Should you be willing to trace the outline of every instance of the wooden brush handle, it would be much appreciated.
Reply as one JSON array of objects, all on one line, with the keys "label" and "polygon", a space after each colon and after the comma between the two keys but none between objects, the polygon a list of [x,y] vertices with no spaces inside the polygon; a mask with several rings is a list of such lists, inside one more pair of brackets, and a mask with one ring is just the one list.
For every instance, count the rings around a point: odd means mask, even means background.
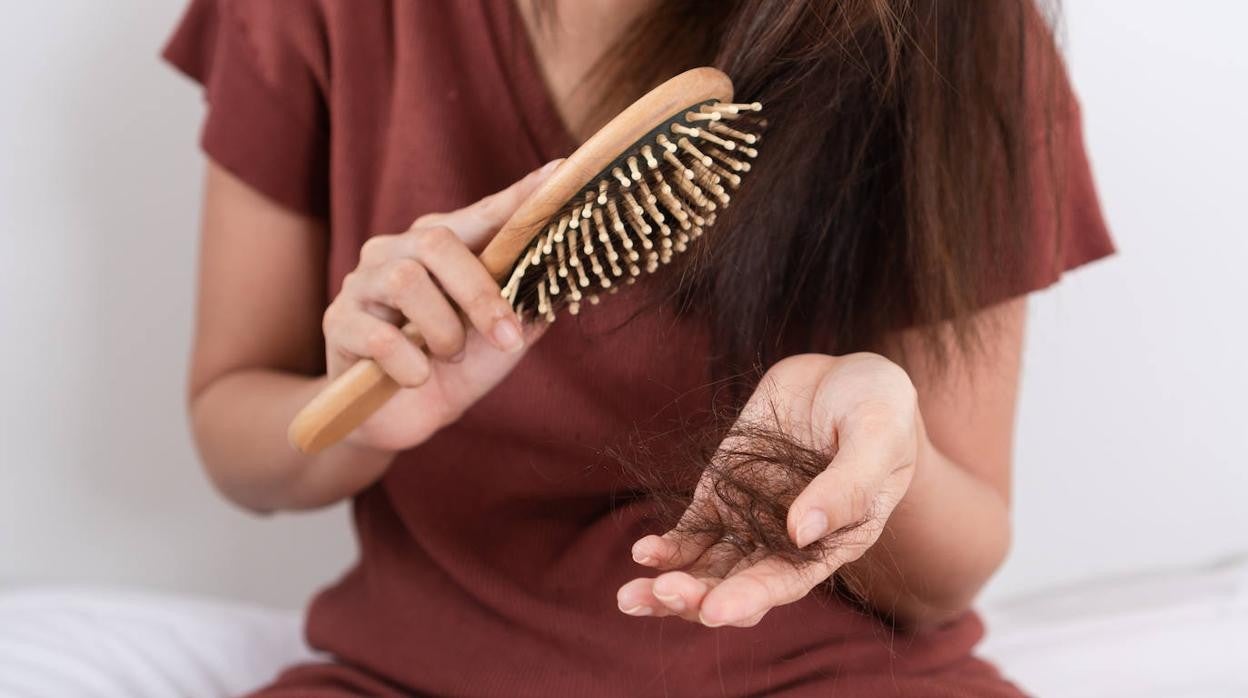
[{"label": "wooden brush handle", "polygon": [[[535,235],[543,231],[546,222],[618,156],[653,129],[681,109],[712,99],[730,102],[734,91],[731,82],[721,71],[704,66],[688,71],[664,83],[634,103],[584,143],[523,203],[492,239],[480,256],[483,264],[499,283]],[[288,438],[293,446],[304,453],[315,453],[339,441],[365,421],[399,390],[399,386],[373,360],[362,360],[336,379],[299,412],[289,427]],[[403,331],[419,345],[424,342],[410,326]]]}]

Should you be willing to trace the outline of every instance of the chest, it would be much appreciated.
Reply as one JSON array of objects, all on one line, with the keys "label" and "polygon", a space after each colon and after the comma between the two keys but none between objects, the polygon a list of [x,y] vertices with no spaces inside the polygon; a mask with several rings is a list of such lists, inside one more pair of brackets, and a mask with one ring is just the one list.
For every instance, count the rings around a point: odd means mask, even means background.
[{"label": "chest", "polygon": [[614,58],[614,46],[627,39],[630,26],[650,5],[646,0],[599,0],[595,2],[547,0],[509,0],[523,25],[524,35],[550,99],[563,124],[578,142],[583,142],[602,125],[606,116],[600,107],[607,98],[620,96],[611,94],[613,87],[612,75],[620,66]]}]

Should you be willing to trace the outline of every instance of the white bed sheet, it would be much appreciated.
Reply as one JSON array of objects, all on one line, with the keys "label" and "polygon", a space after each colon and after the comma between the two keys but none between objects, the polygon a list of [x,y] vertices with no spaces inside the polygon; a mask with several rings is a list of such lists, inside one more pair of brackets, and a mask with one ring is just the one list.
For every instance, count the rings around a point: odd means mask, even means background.
[{"label": "white bed sheet", "polygon": [[[234,696],[267,682],[284,666],[316,657],[303,642],[298,613],[149,593],[128,593],[90,589],[15,590],[0,594],[0,698],[149,698]],[[990,634],[981,651],[1029,692],[1043,697],[1215,698],[1248,696],[1248,560],[1211,569],[1099,583],[994,605],[984,611]]]}]

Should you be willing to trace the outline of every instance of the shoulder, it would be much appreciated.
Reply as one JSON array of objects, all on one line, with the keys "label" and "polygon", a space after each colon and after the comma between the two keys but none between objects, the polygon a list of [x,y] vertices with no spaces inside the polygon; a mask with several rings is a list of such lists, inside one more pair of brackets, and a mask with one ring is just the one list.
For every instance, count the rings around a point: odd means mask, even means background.
[{"label": "shoulder", "polygon": [[1079,99],[1059,42],[1058,17],[1044,12],[1042,7],[1029,2],[1024,20],[1024,72],[1023,79],[1028,161],[1028,181],[1032,203],[1029,222],[1033,234],[1032,285],[1041,288],[1056,282],[1064,272],[1113,254],[1115,248],[1102,211],[1086,146]]}]

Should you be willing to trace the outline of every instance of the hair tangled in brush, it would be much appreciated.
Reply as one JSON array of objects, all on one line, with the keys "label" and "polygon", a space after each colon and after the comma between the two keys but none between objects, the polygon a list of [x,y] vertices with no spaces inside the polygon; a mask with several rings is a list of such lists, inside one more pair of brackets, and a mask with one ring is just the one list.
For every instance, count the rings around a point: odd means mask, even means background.
[{"label": "hair tangled in brush", "polygon": [[1074,107],[1049,24],[1053,0],[948,1],[898,0],[667,0],[648,4],[586,79],[600,99],[601,119],[668,76],[698,65],[715,65],[732,78],[738,99],[762,102],[770,125],[754,171],[687,274],[665,275],[689,308],[707,317],[714,337],[716,374],[724,376],[804,350],[836,354],[887,349],[898,330],[922,327],[935,368],[949,361],[940,328],[952,325],[959,352],[979,350],[980,327],[972,321],[977,310],[1009,296],[1035,264],[1061,258],[1054,249],[1063,236],[1035,228],[1043,211],[1060,211],[1063,143]]}]

